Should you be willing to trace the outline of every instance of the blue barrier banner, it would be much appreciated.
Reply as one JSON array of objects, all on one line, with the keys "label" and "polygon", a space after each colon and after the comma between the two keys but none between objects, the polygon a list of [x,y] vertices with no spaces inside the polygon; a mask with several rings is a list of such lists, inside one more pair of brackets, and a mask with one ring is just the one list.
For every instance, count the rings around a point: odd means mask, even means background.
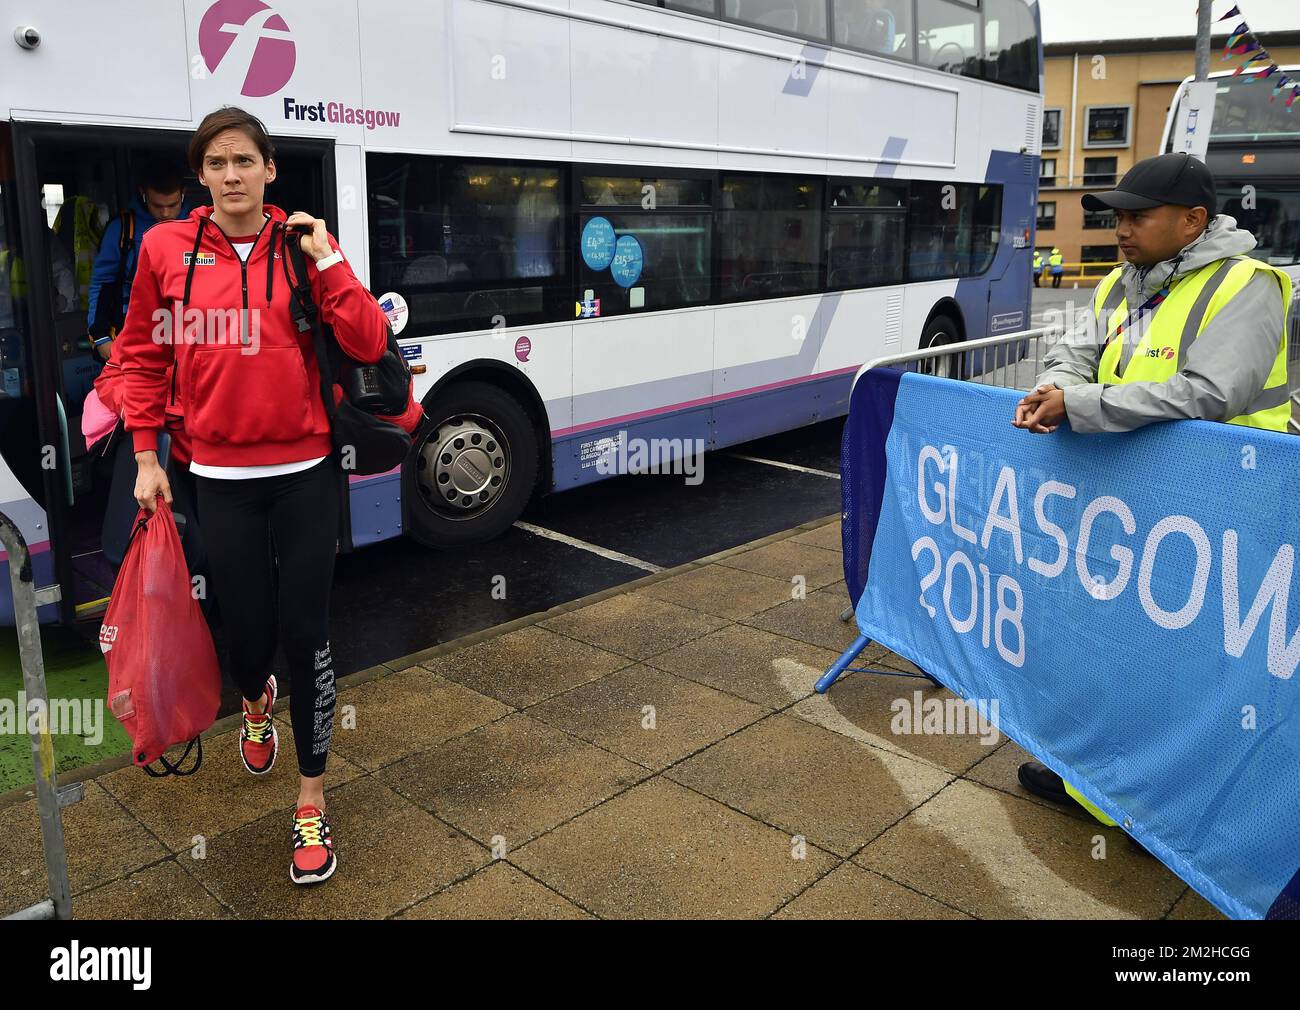
[{"label": "blue barrier banner", "polygon": [[1300,607],[1289,609],[1300,530],[1300,438],[1203,420],[1168,423],[1125,434],[1077,435],[1064,425],[1051,435],[1035,435],[1010,425],[1019,392],[884,369],[861,375],[853,391],[844,442],[845,567],[861,632],[911,660],[972,703],[997,701],[998,728],[1063,777],[1225,914],[1237,918],[1298,917],[1300,892]]}]

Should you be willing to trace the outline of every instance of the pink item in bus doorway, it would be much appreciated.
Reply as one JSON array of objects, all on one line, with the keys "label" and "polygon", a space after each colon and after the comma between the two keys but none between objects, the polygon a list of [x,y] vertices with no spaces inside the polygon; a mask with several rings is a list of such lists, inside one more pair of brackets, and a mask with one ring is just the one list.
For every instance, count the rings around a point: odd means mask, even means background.
[{"label": "pink item in bus doorway", "polygon": [[[202,759],[201,734],[215,722],[221,695],[221,675],[210,631],[195,597],[175,520],[160,493],[155,513],[140,509],[98,638],[109,672],[108,706],[131,737],[133,762],[155,777],[171,774],[186,775],[197,770]],[[174,764],[163,756],[168,747],[187,742],[186,751]],[[191,768],[180,769],[197,743],[198,752]],[[147,767],[160,758],[164,771]]]},{"label": "pink item in bus doorway", "polygon": [[82,433],[85,440],[87,449],[112,432],[118,420],[118,415],[103,404],[97,392],[93,388],[84,401],[81,423]]}]

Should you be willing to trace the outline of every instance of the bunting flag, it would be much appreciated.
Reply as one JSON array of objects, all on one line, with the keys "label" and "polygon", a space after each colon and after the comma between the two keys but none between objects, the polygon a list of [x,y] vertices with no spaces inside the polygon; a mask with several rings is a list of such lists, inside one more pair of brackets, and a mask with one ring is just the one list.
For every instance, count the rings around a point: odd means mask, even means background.
[{"label": "bunting flag", "polygon": [[1284,106],[1289,112],[1300,98],[1300,81],[1279,73],[1279,67],[1251,29],[1239,5],[1235,4],[1216,20],[1222,22],[1237,19],[1238,23],[1228,37],[1223,50],[1222,61],[1228,61],[1236,57],[1245,57],[1232,73],[1232,77],[1243,76],[1243,83],[1250,83],[1279,74],[1274,83],[1270,96],[1270,103],[1285,93]]}]

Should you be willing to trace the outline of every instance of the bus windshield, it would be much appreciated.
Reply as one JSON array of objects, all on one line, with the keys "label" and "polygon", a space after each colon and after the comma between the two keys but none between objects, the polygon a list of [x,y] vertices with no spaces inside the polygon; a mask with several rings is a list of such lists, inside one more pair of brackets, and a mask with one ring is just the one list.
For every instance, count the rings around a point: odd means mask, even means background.
[{"label": "bus windshield", "polygon": [[1264,141],[1300,142],[1300,118],[1295,109],[1287,110],[1284,100],[1269,101],[1273,88],[1268,81],[1254,81],[1242,76],[1218,79],[1210,142],[1237,142],[1254,143]]}]

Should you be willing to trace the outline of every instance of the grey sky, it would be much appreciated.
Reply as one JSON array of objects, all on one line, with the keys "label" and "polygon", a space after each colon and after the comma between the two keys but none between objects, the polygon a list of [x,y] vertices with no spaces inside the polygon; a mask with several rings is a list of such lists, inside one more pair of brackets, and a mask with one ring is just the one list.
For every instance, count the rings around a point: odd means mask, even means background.
[{"label": "grey sky", "polygon": [[[1039,0],[1045,43],[1168,36],[1190,36],[1196,33],[1196,0]],[[1300,30],[1300,4],[1295,0],[1215,0],[1213,8],[1215,20],[1236,5],[1267,49],[1269,31]],[[1216,23],[1216,30],[1231,30],[1239,21]],[[1212,55],[1212,69],[1216,69],[1217,58]]]}]

